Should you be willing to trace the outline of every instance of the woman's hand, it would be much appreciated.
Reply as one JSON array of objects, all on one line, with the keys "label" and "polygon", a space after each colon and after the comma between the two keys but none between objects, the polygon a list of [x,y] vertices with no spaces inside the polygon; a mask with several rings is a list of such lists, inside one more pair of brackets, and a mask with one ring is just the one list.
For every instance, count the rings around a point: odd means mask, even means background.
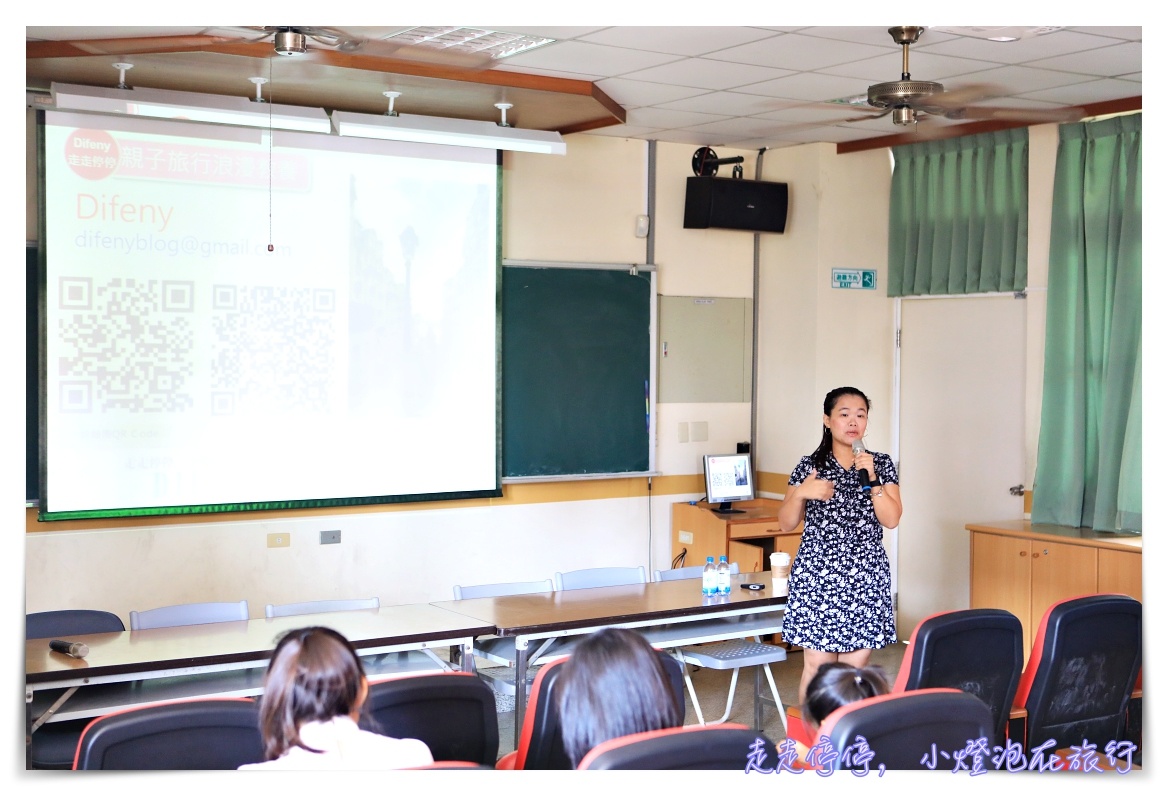
[{"label": "woman's hand", "polygon": [[834,481],[818,478],[816,469],[812,469],[810,475],[801,483],[786,492],[778,513],[779,525],[784,532],[792,532],[804,521],[806,501],[811,500],[829,501],[834,496],[835,486]]},{"label": "woman's hand", "polygon": [[803,482],[799,488],[805,498],[824,501],[828,501],[834,497],[835,485],[833,481],[825,479],[819,479],[817,475],[817,469],[812,469],[811,473]]},{"label": "woman's hand", "polygon": [[869,482],[875,483],[876,478],[874,460],[872,453],[866,450],[862,450],[854,459],[854,465],[857,470],[866,470],[869,477]]}]

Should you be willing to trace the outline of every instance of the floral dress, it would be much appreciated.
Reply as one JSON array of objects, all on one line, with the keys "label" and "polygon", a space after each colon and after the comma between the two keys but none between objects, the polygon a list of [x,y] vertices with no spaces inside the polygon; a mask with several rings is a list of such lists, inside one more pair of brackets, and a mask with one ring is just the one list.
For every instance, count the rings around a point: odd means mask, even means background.
[{"label": "floral dress", "polygon": [[[791,570],[787,608],[783,623],[782,640],[814,650],[841,653],[880,648],[897,641],[892,603],[890,565],[882,544],[883,531],[875,515],[871,496],[862,492],[857,469],[845,470],[832,455],[826,468],[818,472],[818,478],[834,481],[835,493],[830,501],[806,500],[803,536]],[[898,474],[889,455],[872,452],[876,472],[883,483],[898,483]],[[809,476],[814,465],[810,456],[803,458],[790,476],[790,486],[799,485]]]}]

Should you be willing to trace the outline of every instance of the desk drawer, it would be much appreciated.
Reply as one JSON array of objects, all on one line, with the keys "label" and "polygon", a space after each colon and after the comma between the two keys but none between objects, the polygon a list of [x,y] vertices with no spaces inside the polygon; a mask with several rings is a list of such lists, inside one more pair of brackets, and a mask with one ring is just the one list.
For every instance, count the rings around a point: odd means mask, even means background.
[{"label": "desk drawer", "polygon": [[777,535],[782,533],[778,522],[776,520],[771,522],[762,522],[740,523],[730,524],[729,529],[729,538],[762,538]]}]

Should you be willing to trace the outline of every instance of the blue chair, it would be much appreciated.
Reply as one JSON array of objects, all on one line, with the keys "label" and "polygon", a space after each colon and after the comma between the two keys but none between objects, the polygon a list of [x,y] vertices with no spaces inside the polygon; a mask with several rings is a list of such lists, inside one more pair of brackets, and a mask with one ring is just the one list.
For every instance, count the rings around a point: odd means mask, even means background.
[{"label": "blue chair", "polygon": [[639,567],[601,567],[582,569],[565,572],[556,572],[554,576],[555,590],[560,591],[599,587],[639,584],[647,583],[644,566]]},{"label": "blue chair", "polygon": [[[534,581],[520,581],[493,583],[468,586],[454,585],[453,592],[456,600],[552,592],[553,586],[551,579]],[[475,638],[472,654],[512,670],[516,664],[515,639],[511,637],[484,636]],[[526,687],[528,694],[537,669],[535,665],[554,643],[556,639],[547,639],[529,654]],[[485,682],[499,695],[513,697],[516,691],[514,682],[505,678],[499,678],[479,672]]]},{"label": "blue chair", "polygon": [[[120,617],[110,612],[98,610],[72,609],[31,613],[26,615],[26,640],[41,639],[70,639],[74,636],[110,632],[124,632],[125,627]],[[27,761],[32,769],[54,769],[67,770],[71,768],[79,739],[89,719],[42,723],[32,734],[28,750]]]},{"label": "blue chair", "polygon": [[351,599],[321,600],[277,605],[269,604],[265,605],[265,617],[270,619],[276,617],[295,616],[320,613],[368,609],[375,610],[380,608],[379,597],[372,597],[367,599]]},{"label": "blue chair", "polygon": [[238,602],[214,602],[194,603],[166,606],[143,611],[130,611],[130,630],[135,630],[248,620],[250,616],[246,599]]}]

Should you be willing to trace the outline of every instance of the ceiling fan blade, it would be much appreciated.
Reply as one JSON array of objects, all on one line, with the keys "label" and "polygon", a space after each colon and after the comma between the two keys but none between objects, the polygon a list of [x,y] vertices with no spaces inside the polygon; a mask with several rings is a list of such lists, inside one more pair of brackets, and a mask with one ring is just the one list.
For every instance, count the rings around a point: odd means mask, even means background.
[{"label": "ceiling fan blade", "polygon": [[943,114],[947,119],[964,119],[991,120],[1026,123],[1065,123],[1078,121],[1085,117],[1085,113],[1082,109],[1074,107],[1047,109],[971,106],[964,108],[955,109]]},{"label": "ceiling fan blade", "polygon": [[986,100],[1003,96],[1009,93],[1002,87],[995,84],[971,84],[965,86],[961,86],[925,97],[913,102],[912,105],[915,109],[938,115],[943,115],[948,111],[954,110]]}]

